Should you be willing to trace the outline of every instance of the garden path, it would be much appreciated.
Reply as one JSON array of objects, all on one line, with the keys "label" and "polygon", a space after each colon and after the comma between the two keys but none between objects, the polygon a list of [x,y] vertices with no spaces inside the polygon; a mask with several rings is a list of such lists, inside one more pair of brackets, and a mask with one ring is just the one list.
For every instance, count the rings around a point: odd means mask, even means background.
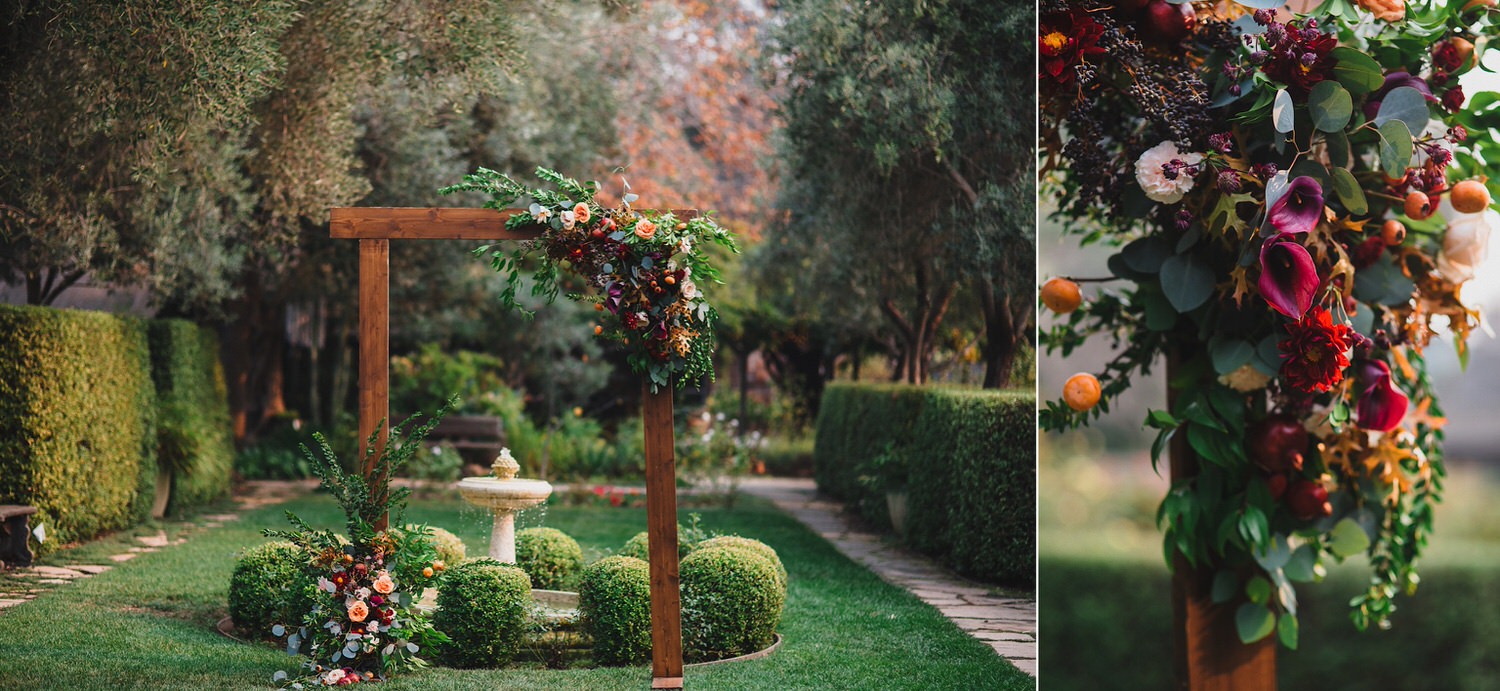
[{"label": "garden path", "polygon": [[1037,668],[1036,599],[999,595],[991,588],[962,579],[930,559],[895,545],[880,535],[860,530],[844,517],[842,504],[819,496],[813,479],[753,477],[741,480],[740,490],[747,494],[767,499],[831,543],[842,553],[879,575],[885,581],[906,589],[937,609],[966,632],[987,644],[1022,670],[1035,677]]}]

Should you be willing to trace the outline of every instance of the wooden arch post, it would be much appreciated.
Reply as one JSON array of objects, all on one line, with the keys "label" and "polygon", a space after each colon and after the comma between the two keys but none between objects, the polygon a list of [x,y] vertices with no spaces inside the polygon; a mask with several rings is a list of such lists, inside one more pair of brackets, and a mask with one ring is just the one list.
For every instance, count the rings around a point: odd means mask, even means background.
[{"label": "wooden arch post", "polygon": [[[1195,568],[1179,553],[1174,557],[1172,583],[1174,670],[1176,691],[1276,691],[1276,636],[1271,636],[1249,645],[1242,643],[1238,636],[1234,619],[1235,607],[1232,603],[1214,604],[1212,597],[1213,569]],[[1198,460],[1189,445],[1185,434],[1175,434],[1169,444],[1170,477],[1173,486],[1198,475]],[[1172,350],[1167,356],[1168,410],[1175,410],[1176,389],[1172,386],[1183,369],[1187,356],[1179,350]]]},{"label": "wooden arch post", "polygon": [[[540,230],[509,230],[504,225],[511,216],[527,212],[521,209],[429,208],[331,208],[330,235],[335,239],[359,240],[359,388],[358,409],[361,459],[378,458],[387,441],[389,428],[389,241],[407,239],[528,240],[540,236]],[[649,376],[642,376],[644,441],[649,545],[653,689],[681,689],[683,685],[672,392],[668,386],[652,393]],[[374,456],[366,455],[367,439],[378,431]],[[367,479],[375,469],[368,459],[362,469]],[[697,214],[693,211],[674,211],[681,219]]]}]

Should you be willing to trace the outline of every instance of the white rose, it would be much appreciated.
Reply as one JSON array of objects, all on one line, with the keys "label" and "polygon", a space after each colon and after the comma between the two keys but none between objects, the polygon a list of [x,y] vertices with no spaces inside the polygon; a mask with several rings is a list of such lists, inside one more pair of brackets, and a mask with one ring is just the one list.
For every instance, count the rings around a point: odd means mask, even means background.
[{"label": "white rose", "polygon": [[1168,180],[1162,167],[1175,159],[1180,160],[1190,165],[1196,165],[1202,161],[1202,155],[1197,153],[1180,153],[1173,141],[1165,141],[1143,153],[1136,163],[1136,179],[1148,198],[1159,203],[1177,203],[1194,185],[1193,177],[1180,171],[1175,180]]},{"label": "white rose", "polygon": [[332,685],[338,683],[344,679],[345,673],[342,668],[336,668],[329,671],[324,678],[325,683]]},{"label": "white rose", "polygon": [[1500,225],[1500,213],[1487,209],[1481,213],[1469,214],[1460,213],[1453,209],[1447,196],[1443,196],[1439,211],[1447,221],[1442,250],[1438,258],[1438,268],[1445,278],[1455,283],[1461,283],[1475,278],[1477,266],[1486,258],[1489,238],[1494,228]]},{"label": "white rose", "polygon": [[690,280],[684,280],[681,289],[682,295],[689,300],[694,299],[698,294],[698,290],[695,283]]}]

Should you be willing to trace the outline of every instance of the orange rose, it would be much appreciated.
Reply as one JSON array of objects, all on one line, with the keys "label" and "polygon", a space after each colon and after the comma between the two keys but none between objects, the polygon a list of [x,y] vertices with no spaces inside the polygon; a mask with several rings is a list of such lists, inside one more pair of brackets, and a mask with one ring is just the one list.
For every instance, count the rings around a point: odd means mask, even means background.
[{"label": "orange rose", "polygon": [[586,203],[579,202],[573,209],[574,218],[577,223],[584,224],[588,222],[591,217],[591,213]]},{"label": "orange rose", "polygon": [[648,240],[652,238],[656,230],[656,225],[648,220],[643,219],[638,221],[634,228],[634,232],[636,236],[644,240]]},{"label": "orange rose", "polygon": [[356,622],[362,622],[369,616],[369,609],[363,600],[356,600],[348,605],[348,615],[350,620]]},{"label": "orange rose", "polygon": [[382,594],[390,594],[394,589],[394,583],[391,579],[388,573],[382,572],[378,578],[372,584],[375,591]]},{"label": "orange rose", "polygon": [[1389,22],[1396,22],[1405,18],[1405,0],[1357,0],[1357,4],[1369,11],[1379,19]]}]

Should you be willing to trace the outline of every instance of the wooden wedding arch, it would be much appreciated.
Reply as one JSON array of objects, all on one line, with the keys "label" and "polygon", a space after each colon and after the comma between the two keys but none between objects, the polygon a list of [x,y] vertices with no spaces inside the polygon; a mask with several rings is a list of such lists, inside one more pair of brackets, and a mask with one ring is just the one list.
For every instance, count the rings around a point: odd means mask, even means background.
[{"label": "wooden wedding arch", "polygon": [[[379,456],[389,436],[389,260],[391,240],[460,239],[481,241],[534,239],[542,234],[540,229],[507,230],[505,223],[512,215],[529,213],[522,209],[446,208],[332,208],[329,234],[335,239],[359,240],[359,375],[358,419],[361,457],[367,460],[363,471],[367,478],[372,471],[371,461]],[[653,392],[648,376],[642,376],[645,469],[648,523],[652,644],[652,689],[682,689],[683,683],[672,391],[670,385]],[[366,440],[378,430],[376,454],[366,454]],[[697,216],[694,210],[673,210],[679,219]]]}]

